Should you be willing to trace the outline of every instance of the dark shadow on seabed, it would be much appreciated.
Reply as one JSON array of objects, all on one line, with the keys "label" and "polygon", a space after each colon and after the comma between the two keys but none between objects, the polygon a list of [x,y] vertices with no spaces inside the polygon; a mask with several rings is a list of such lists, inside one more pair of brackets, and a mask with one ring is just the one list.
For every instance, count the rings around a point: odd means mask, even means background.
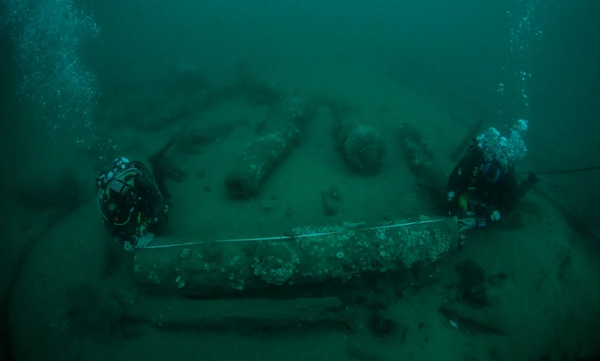
[{"label": "dark shadow on seabed", "polygon": [[[23,125],[19,116],[18,100],[16,94],[16,81],[18,72],[13,59],[14,49],[8,33],[0,28],[0,168],[3,174],[0,178],[0,197],[5,201],[9,200],[9,195],[14,184],[15,176],[18,172],[18,167],[20,156],[15,156],[21,149],[19,139]],[[0,306],[0,357],[4,360],[12,360],[11,343],[11,338],[8,307],[10,299],[11,286],[14,282],[16,272],[11,272],[3,266],[2,272],[7,272],[0,278],[0,287],[2,298]],[[11,260],[5,257],[13,257],[13,253],[6,250],[11,247],[8,242],[13,242],[15,234],[4,233],[0,245],[0,263],[4,265],[16,264]],[[0,220],[0,229],[7,230],[5,222],[10,222],[10,217],[2,216]],[[0,19],[3,13],[0,6]],[[23,251],[23,256],[27,253]]]},{"label": "dark shadow on seabed", "polygon": [[[13,64],[10,55],[12,53],[9,39],[3,31],[0,35],[0,138],[0,166],[3,170],[3,175],[0,179],[0,189],[5,189],[8,185],[5,170],[12,168],[8,156],[8,151],[11,144],[7,141],[13,127],[11,123],[12,100],[12,96],[14,85]],[[0,339],[1,354],[4,359],[9,359],[10,354],[9,350],[10,338],[10,334],[8,331],[8,312],[7,308],[8,294],[6,285],[2,284],[2,295],[0,333],[2,336]],[[6,257],[7,252],[0,252],[0,257]],[[5,250],[6,244],[1,244],[0,247]],[[2,241],[7,243],[7,237]],[[4,259],[0,259],[0,262],[4,262]]]}]

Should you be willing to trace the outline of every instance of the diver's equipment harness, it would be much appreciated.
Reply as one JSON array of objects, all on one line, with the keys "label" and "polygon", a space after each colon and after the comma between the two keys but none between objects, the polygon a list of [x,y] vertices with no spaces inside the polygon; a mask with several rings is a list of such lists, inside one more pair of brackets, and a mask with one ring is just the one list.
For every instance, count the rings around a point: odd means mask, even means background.
[{"label": "diver's equipment harness", "polygon": [[[105,174],[101,174],[97,179],[96,185],[98,189],[98,193],[97,202],[99,210],[103,218],[108,222],[118,226],[123,226],[129,223],[134,210],[139,200],[136,194],[134,185],[125,180],[127,176],[131,175],[134,177],[139,174],[141,175],[141,171],[127,161],[123,163],[120,159],[115,165],[113,170]],[[118,194],[120,204],[130,206],[127,217],[124,221],[118,218],[111,219],[105,214],[103,205],[106,205],[111,199],[110,191]]]}]

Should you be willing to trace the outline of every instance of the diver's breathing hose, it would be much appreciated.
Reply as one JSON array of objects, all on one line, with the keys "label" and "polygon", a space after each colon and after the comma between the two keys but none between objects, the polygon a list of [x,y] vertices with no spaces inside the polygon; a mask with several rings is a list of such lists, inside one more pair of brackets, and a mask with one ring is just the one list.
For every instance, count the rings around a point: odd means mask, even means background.
[{"label": "diver's breathing hose", "polygon": [[[546,174],[564,174],[575,173],[591,171],[600,170],[600,166],[591,166],[589,167],[577,168],[573,169],[561,170],[548,171],[536,172],[533,173],[543,175]],[[527,173],[530,171],[518,171],[515,173]]]}]

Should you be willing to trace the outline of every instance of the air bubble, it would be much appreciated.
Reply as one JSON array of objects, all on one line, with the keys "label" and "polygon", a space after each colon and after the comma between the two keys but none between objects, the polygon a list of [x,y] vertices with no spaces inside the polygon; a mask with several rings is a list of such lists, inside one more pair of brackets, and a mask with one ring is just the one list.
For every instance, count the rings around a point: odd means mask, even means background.
[{"label": "air bubble", "polygon": [[[99,100],[99,95],[96,77],[83,63],[80,58],[81,47],[86,40],[99,37],[99,29],[92,17],[77,9],[73,0],[46,0],[42,1],[6,0],[3,5],[8,10],[1,20],[1,26],[9,29],[16,48],[15,58],[22,74],[18,87],[19,96],[30,101],[35,109],[36,118],[39,122],[48,126],[50,132],[56,140],[59,132],[65,132],[72,137],[74,144],[92,143],[95,148],[106,149],[106,139],[100,135],[93,121],[93,115]],[[49,119],[60,121],[57,125]]]}]

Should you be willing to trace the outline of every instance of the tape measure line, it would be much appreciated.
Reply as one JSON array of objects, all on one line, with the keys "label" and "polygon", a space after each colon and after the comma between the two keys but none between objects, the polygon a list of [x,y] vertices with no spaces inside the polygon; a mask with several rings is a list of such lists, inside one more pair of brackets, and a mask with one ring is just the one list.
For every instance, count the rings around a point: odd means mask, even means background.
[{"label": "tape measure line", "polygon": [[308,238],[342,234],[350,232],[361,232],[384,229],[398,228],[421,224],[436,223],[445,221],[449,218],[443,218],[441,219],[419,221],[381,226],[352,229],[347,229],[340,231],[325,232],[319,233],[304,234],[293,236],[281,236],[271,237],[249,238],[231,239],[215,240],[208,240],[174,244],[150,246],[143,248],[146,249],[159,249],[191,246],[206,243],[226,243],[249,242],[276,241],[279,240],[295,240],[304,238]]}]

